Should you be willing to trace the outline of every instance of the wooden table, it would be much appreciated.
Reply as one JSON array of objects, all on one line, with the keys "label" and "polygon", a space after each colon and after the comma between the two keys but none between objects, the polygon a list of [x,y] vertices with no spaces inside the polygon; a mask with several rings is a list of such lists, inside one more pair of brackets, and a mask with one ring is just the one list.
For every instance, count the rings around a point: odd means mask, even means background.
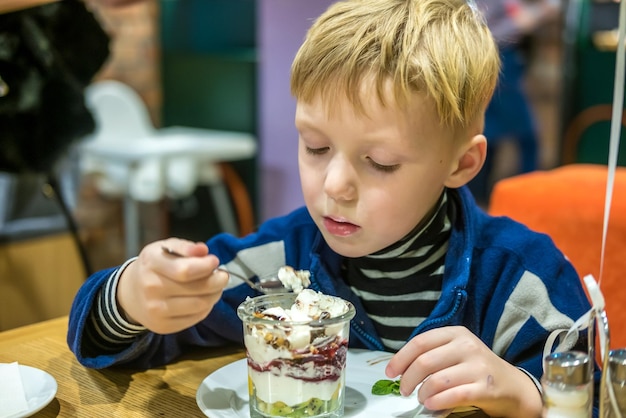
[{"label": "wooden table", "polygon": [[[105,417],[109,418],[144,417],[204,417],[196,403],[196,391],[207,375],[225,365],[245,357],[245,351],[239,347],[230,347],[194,350],[178,361],[167,366],[148,370],[132,370],[118,369],[94,370],[85,368],[77,362],[66,343],[67,316],[11,330],[0,332],[0,363],[8,363],[16,361],[20,364],[45,370],[55,378],[58,384],[58,390],[55,399],[35,416],[39,418],[46,417]],[[486,417],[480,413],[471,415],[475,418]]]},{"label": "wooden table", "polygon": [[35,417],[205,417],[196,404],[196,391],[206,376],[224,365],[245,357],[245,350],[236,347],[196,350],[177,362],[164,367],[142,371],[118,369],[98,370],[87,369],[78,363],[66,344],[67,316],[7,331],[0,332],[0,363],[15,362],[45,370],[57,380],[58,390],[55,399]]}]

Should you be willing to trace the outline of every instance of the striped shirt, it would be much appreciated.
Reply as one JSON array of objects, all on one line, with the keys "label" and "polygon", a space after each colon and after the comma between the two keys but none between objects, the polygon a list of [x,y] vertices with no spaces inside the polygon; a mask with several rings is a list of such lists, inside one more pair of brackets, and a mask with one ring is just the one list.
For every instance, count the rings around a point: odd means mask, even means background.
[{"label": "striped shirt", "polygon": [[415,328],[431,313],[441,294],[445,257],[451,232],[451,225],[455,212],[454,203],[448,204],[448,194],[444,192],[434,213],[400,241],[376,253],[363,257],[345,259],[343,266],[344,278],[355,294],[359,297],[387,350],[397,351],[404,345]]}]

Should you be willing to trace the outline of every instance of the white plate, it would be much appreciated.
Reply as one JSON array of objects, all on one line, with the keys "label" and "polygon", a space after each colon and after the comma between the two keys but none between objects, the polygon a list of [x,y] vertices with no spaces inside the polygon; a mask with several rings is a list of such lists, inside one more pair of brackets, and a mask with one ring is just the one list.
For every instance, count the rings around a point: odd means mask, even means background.
[{"label": "white plate", "polygon": [[42,409],[50,403],[55,396],[57,391],[57,383],[53,376],[42,370],[32,367],[19,364],[18,367],[20,372],[26,400],[28,404],[28,409],[19,414],[11,416],[7,418],[22,418],[29,417]]},{"label": "white plate", "polygon": [[[428,417],[445,416],[445,414],[431,414],[423,412],[424,408],[417,401],[416,394],[406,397],[395,396],[391,395],[383,396],[371,395],[371,387],[378,380],[387,378],[383,372],[390,357],[389,353],[375,351],[350,349],[347,358],[345,408],[344,417],[370,417],[375,416],[398,417]],[[241,359],[219,369],[206,377],[197,390],[196,401],[201,411],[212,418],[249,418],[247,366],[246,359]]]}]

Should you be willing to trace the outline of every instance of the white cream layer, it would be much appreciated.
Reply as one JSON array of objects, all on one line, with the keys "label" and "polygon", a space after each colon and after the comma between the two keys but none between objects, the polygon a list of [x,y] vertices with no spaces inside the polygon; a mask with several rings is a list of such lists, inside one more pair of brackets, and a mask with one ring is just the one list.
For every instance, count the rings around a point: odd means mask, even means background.
[{"label": "white cream layer", "polygon": [[249,368],[249,375],[256,389],[256,396],[261,400],[268,403],[283,402],[289,406],[293,406],[306,401],[312,398],[316,398],[327,401],[331,400],[339,385],[343,383],[345,376],[342,372],[341,378],[336,380],[328,380],[313,382],[309,382],[282,375],[276,375],[270,372],[260,372]]}]

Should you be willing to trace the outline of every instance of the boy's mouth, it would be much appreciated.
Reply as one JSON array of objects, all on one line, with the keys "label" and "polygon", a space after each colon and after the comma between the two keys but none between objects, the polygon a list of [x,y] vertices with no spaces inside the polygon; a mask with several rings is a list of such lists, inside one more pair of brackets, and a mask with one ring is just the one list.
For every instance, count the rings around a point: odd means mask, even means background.
[{"label": "boy's mouth", "polygon": [[330,234],[343,237],[351,235],[357,232],[362,228],[357,225],[353,224],[344,220],[336,219],[327,216],[323,218],[323,224],[325,228]]}]

